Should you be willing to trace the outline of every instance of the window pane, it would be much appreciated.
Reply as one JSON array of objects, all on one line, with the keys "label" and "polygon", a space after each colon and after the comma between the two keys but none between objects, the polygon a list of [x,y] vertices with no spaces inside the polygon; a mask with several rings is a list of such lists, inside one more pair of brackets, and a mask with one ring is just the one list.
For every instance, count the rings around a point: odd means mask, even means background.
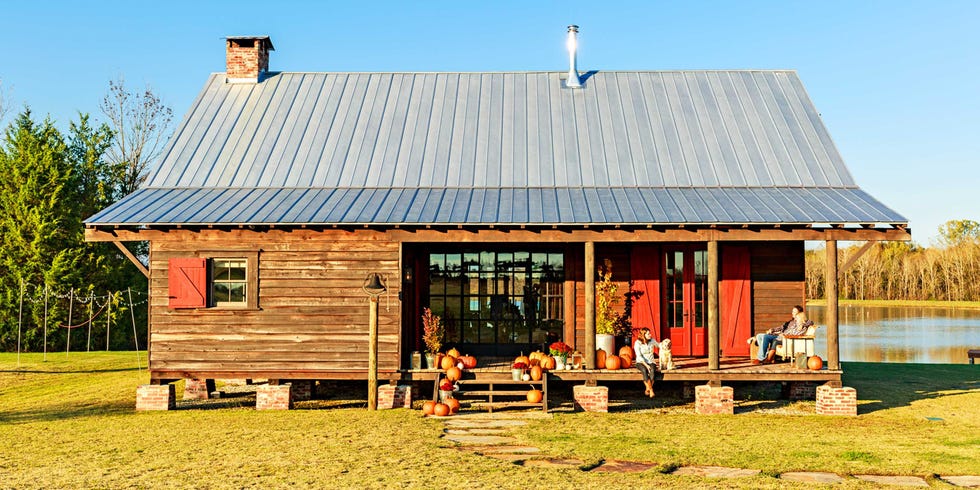
[{"label": "window pane", "polygon": [[230,294],[228,286],[226,283],[215,283],[213,286],[213,299],[215,303],[222,302],[226,302],[230,301]]},{"label": "window pane", "polygon": [[229,283],[229,297],[228,301],[233,302],[245,302],[245,295],[246,287],[244,283]]}]

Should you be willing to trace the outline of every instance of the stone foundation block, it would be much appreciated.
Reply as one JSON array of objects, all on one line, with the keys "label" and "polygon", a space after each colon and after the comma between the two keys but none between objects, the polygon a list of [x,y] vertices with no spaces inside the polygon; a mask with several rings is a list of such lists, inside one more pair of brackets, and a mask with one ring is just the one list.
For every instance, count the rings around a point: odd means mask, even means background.
[{"label": "stone foundation block", "polygon": [[593,386],[577,385],[573,387],[573,393],[576,410],[591,412],[608,412],[608,387],[602,386]]},{"label": "stone foundation block", "polygon": [[709,415],[726,414],[730,415],[734,413],[733,388],[729,386],[722,386],[700,385],[695,387],[695,409],[696,413]]},{"label": "stone foundation block", "polygon": [[257,387],[256,398],[256,410],[288,410],[292,408],[291,384],[288,383],[280,385],[261,385]]},{"label": "stone foundation block", "polygon": [[205,400],[210,398],[211,392],[215,391],[215,381],[211,379],[195,379],[190,378],[186,379],[182,399],[187,400]]},{"label": "stone foundation block", "polygon": [[845,387],[836,388],[826,385],[822,385],[816,388],[816,413],[819,415],[832,415],[853,416],[857,416],[857,397],[855,388]]},{"label": "stone foundation block", "polygon": [[304,380],[294,380],[290,382],[292,386],[291,394],[293,401],[306,401],[312,399],[313,384],[316,381]]},{"label": "stone foundation block", "polygon": [[810,400],[815,399],[816,395],[817,383],[813,382],[791,382],[789,385],[789,400]]},{"label": "stone foundation block", "polygon": [[412,400],[412,386],[408,385],[392,385],[383,385],[378,387],[378,409],[411,408]]},{"label": "stone foundation block", "polygon": [[162,385],[141,385],[137,388],[136,407],[136,411],[168,410],[172,410],[176,408],[176,398],[174,385],[170,384]]}]

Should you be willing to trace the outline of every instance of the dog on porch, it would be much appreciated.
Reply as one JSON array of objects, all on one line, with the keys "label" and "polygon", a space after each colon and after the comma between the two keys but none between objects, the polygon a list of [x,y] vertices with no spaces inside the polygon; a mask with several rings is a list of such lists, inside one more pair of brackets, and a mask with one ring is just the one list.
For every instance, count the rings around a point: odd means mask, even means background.
[{"label": "dog on porch", "polygon": [[671,339],[665,339],[660,342],[659,353],[659,367],[661,371],[666,371],[676,369],[672,360],[671,343]]}]

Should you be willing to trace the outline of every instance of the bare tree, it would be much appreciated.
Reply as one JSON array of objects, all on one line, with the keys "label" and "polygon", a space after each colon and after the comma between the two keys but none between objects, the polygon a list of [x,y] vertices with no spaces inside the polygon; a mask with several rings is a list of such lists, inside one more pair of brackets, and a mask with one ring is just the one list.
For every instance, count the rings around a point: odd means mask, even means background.
[{"label": "bare tree", "polygon": [[134,93],[126,89],[124,79],[120,77],[117,81],[109,81],[109,90],[104,98],[100,108],[109,121],[110,126],[114,133],[113,145],[107,150],[106,158],[110,163],[124,167],[124,175],[121,182],[121,194],[126,195],[136,190],[147,179],[147,169],[160,155],[170,135],[170,127],[173,117],[172,110],[162,103],[161,99],[147,86],[142,93]]}]

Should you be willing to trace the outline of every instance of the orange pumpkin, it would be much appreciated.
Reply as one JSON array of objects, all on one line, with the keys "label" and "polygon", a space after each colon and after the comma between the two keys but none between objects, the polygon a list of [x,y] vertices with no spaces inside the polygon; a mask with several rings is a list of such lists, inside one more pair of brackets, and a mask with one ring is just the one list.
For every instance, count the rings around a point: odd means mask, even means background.
[{"label": "orange pumpkin", "polygon": [[625,356],[634,357],[634,353],[632,348],[629,346],[624,346],[619,349],[619,356],[621,357]]},{"label": "orange pumpkin", "polygon": [[473,369],[477,366],[477,362],[476,358],[471,355],[464,355],[459,358],[458,361],[463,362],[464,368],[469,369]]},{"label": "orange pumpkin", "polygon": [[448,416],[450,413],[450,407],[443,403],[437,403],[434,408],[434,415],[439,416]]},{"label": "orange pumpkin", "polygon": [[823,367],[823,360],[819,356],[815,355],[808,359],[807,363],[807,367],[811,370],[821,370]]},{"label": "orange pumpkin", "polygon": [[453,348],[447,351],[447,355],[457,358],[460,357],[460,353],[457,348]]},{"label": "orange pumpkin", "polygon": [[462,372],[459,368],[454,366],[446,370],[446,377],[450,382],[454,382],[460,379]]},{"label": "orange pumpkin", "polygon": [[541,366],[537,365],[531,367],[530,372],[530,376],[532,381],[538,381],[542,379],[543,373]]},{"label": "orange pumpkin", "polygon": [[433,366],[428,366],[433,369],[438,369],[445,354],[441,353],[436,353],[435,361],[435,365]]},{"label": "orange pumpkin", "polygon": [[627,355],[621,355],[623,356],[619,356],[621,360],[621,368],[623,369],[627,369],[633,366],[633,360],[631,356]]},{"label": "orange pumpkin", "polygon": [[531,403],[540,403],[543,398],[543,394],[541,390],[533,389],[527,392],[527,401]]},{"label": "orange pumpkin", "polygon": [[597,349],[596,354],[596,367],[601,370],[606,364],[607,357],[607,353],[602,349]]},{"label": "orange pumpkin", "polygon": [[422,407],[422,411],[424,415],[434,415],[434,409],[437,402],[430,400],[424,403]]},{"label": "orange pumpkin", "polygon": [[445,400],[445,404],[449,407],[450,413],[454,414],[459,412],[461,406],[459,400],[453,398],[449,398]]},{"label": "orange pumpkin", "polygon": [[456,358],[450,355],[447,355],[442,358],[440,365],[443,370],[448,370],[456,365]]},{"label": "orange pumpkin", "polygon": [[535,367],[540,366],[541,362],[540,359],[535,357],[530,359],[530,366]]},{"label": "orange pumpkin", "polygon": [[530,359],[526,356],[522,355],[517,357],[516,357],[514,362],[517,363],[523,363],[526,365],[530,365]]},{"label": "orange pumpkin", "polygon": [[541,366],[543,370],[553,370],[556,366],[556,362],[554,358],[550,356],[546,356],[542,361]]},{"label": "orange pumpkin", "polygon": [[620,356],[607,356],[605,366],[609,370],[617,370],[621,368],[622,362]]}]

